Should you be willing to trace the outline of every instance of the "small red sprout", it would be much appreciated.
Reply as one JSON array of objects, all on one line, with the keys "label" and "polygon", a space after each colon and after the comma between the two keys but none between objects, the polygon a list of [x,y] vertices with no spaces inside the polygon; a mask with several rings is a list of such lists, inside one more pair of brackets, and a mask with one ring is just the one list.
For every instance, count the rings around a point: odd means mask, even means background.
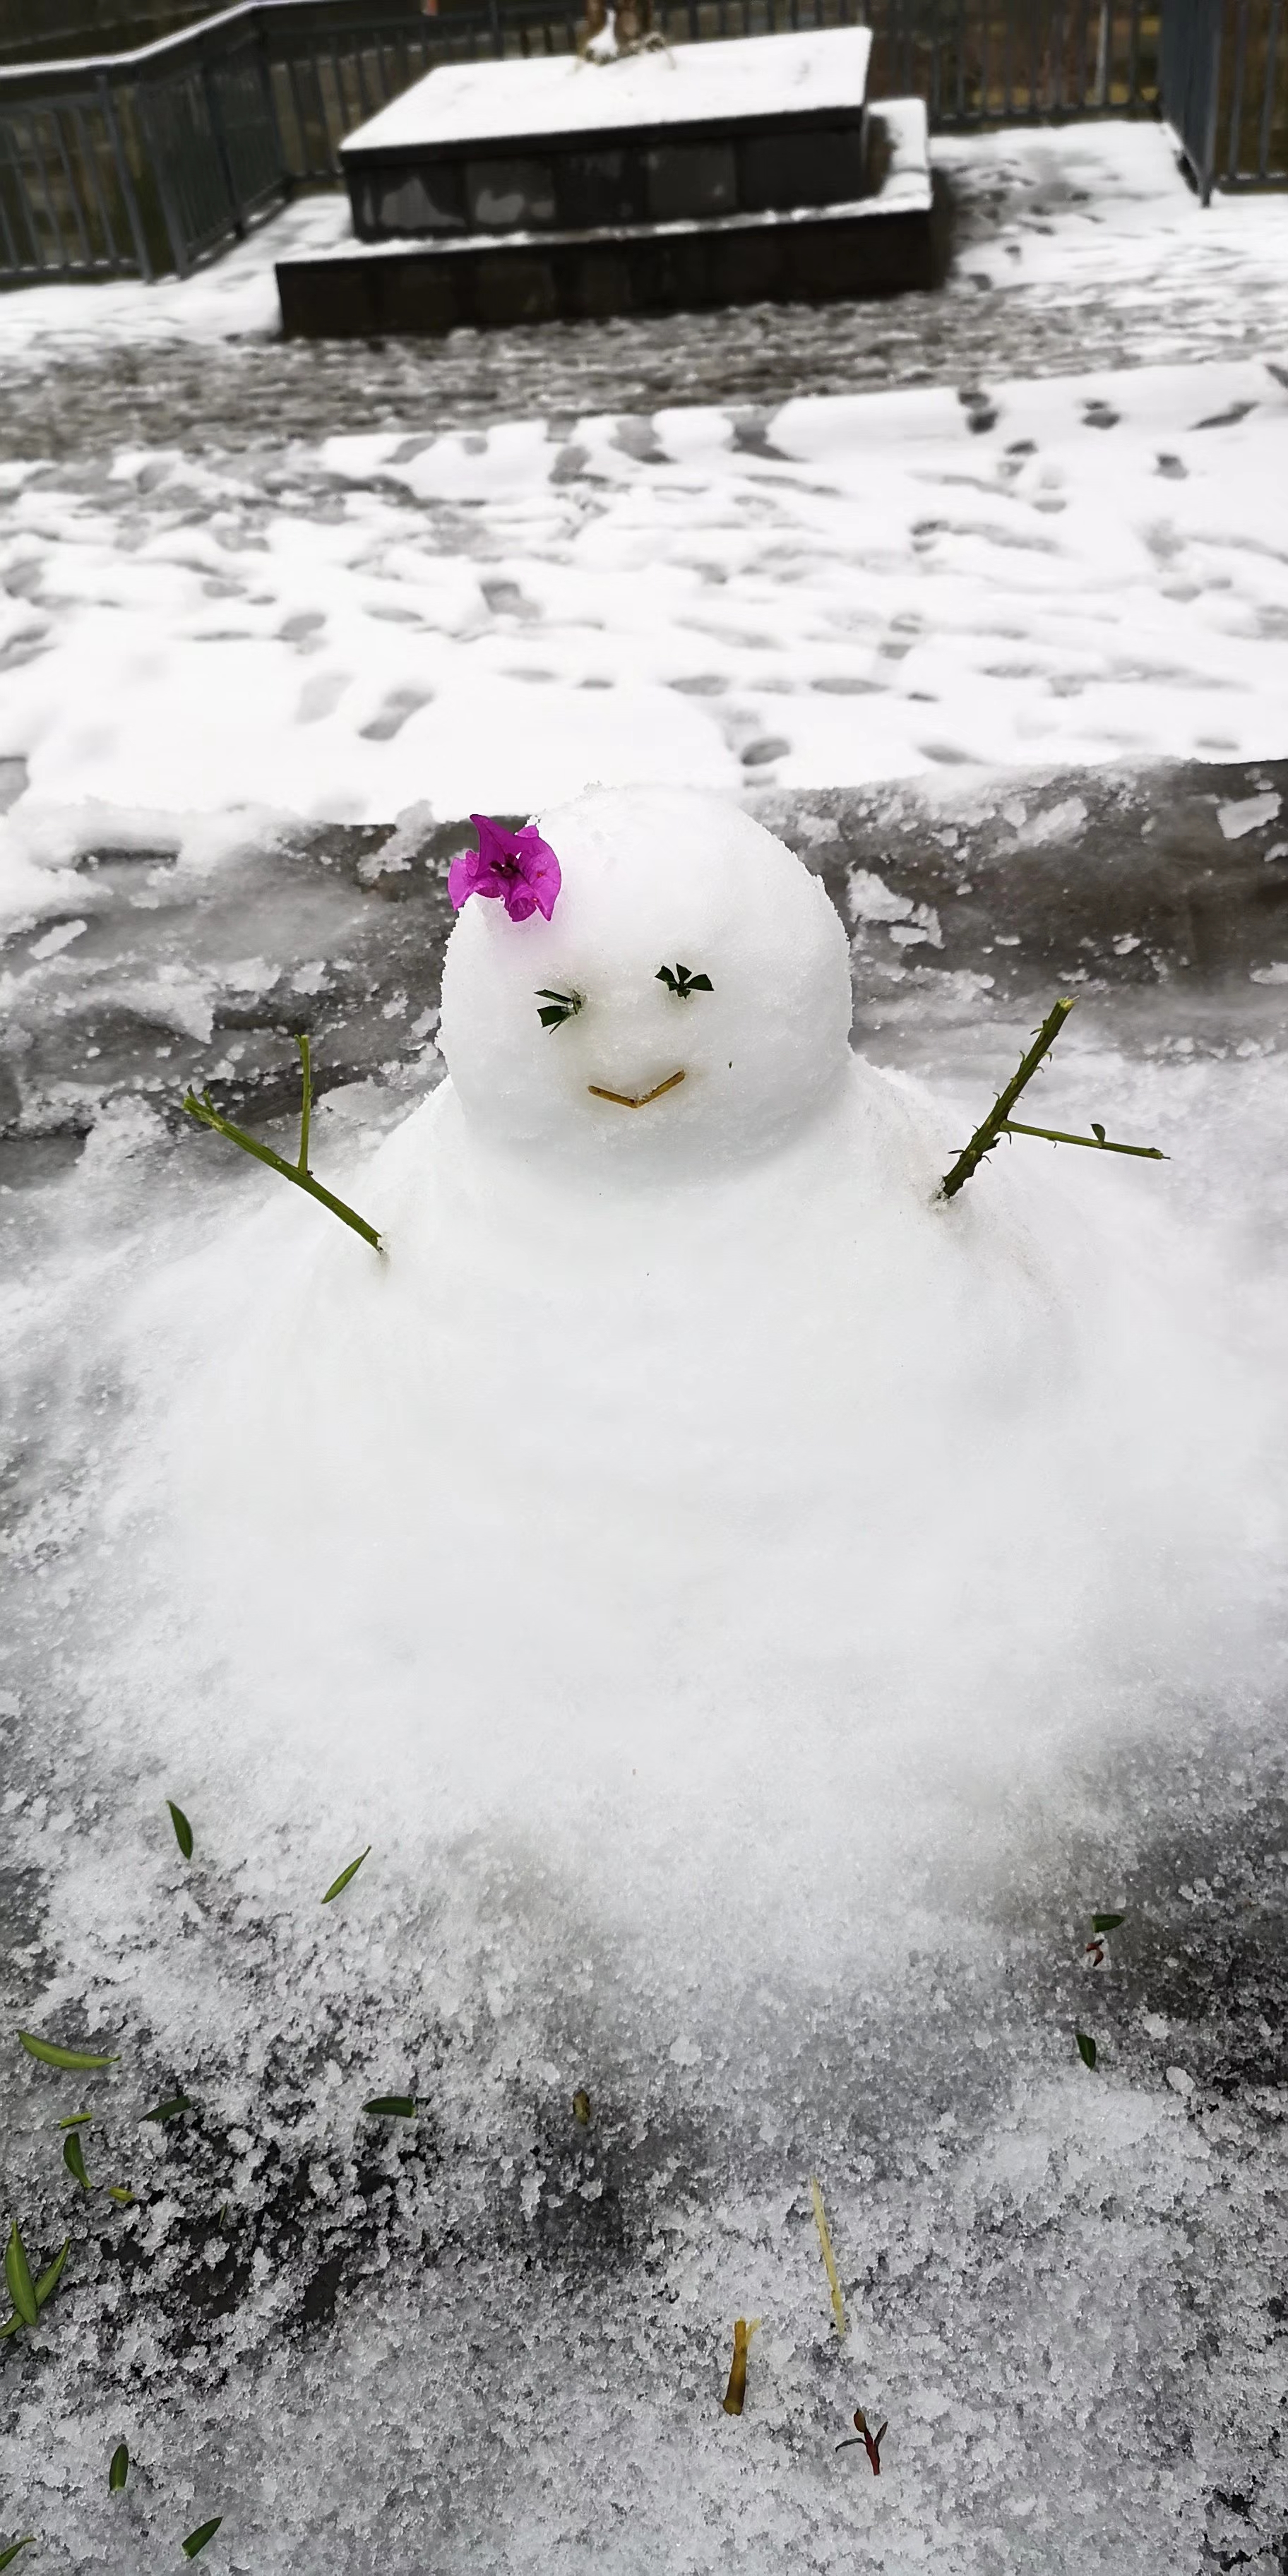
[{"label": "small red sprout", "polygon": [[857,2447],[860,2440],[865,2449],[874,2477],[881,2474],[880,2446],[889,2425],[884,2421],[874,2435],[870,2430],[862,2408],[855,2410],[853,2418],[857,2437],[849,2437],[836,2446],[838,2452],[848,2447]]}]

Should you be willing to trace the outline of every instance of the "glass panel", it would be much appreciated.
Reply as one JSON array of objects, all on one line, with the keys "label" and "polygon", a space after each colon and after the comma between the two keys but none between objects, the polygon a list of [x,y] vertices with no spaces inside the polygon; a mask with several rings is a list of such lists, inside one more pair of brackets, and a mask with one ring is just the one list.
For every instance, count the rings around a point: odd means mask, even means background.
[{"label": "glass panel", "polygon": [[497,230],[550,226],[557,220],[553,176],[549,164],[534,161],[516,160],[468,163],[466,189],[470,229]]},{"label": "glass panel", "polygon": [[748,137],[739,147],[740,204],[748,211],[853,201],[864,193],[864,157],[861,127],[818,129]]},{"label": "glass panel", "polygon": [[649,214],[655,222],[733,212],[737,202],[735,158],[732,143],[664,145],[647,152]]},{"label": "glass panel", "polygon": [[373,174],[360,182],[362,205],[356,209],[359,230],[411,235],[464,229],[460,172],[448,164],[413,170]]},{"label": "glass panel", "polygon": [[613,151],[560,153],[553,166],[559,205],[560,222],[570,229],[588,229],[648,219],[648,199],[645,173],[639,152]]}]

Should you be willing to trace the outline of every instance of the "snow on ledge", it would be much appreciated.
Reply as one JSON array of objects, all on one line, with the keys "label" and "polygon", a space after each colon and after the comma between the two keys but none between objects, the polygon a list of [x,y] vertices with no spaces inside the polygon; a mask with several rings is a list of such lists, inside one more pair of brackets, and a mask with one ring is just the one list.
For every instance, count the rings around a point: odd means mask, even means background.
[{"label": "snow on ledge", "polygon": [[347,138],[340,149],[354,157],[424,146],[428,148],[602,131],[607,128],[645,128],[833,110],[857,113],[864,101],[872,36],[865,27],[822,32],[718,41],[635,55],[599,65],[574,56],[484,62],[436,68]]}]

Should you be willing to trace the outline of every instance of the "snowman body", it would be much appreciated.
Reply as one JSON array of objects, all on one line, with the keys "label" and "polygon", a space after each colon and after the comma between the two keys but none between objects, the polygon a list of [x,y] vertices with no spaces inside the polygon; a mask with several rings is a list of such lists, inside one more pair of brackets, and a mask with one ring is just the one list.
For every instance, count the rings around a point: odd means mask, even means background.
[{"label": "snowman body", "polygon": [[[185,1439],[186,1473],[208,1481],[198,1518],[222,1525],[221,1582],[236,1572],[261,1691],[273,1671],[281,1707],[297,1687],[294,1605],[334,1690],[378,1728],[396,1704],[429,1753],[547,1771],[586,1730],[633,1761],[764,1712],[843,1727],[902,1671],[927,1679],[926,1636],[950,1637],[954,1656],[1015,1651],[1016,1621],[977,1580],[990,1519],[1025,1480],[1060,1414],[1059,1363],[1067,1338],[1056,1295],[1026,1245],[986,1208],[936,1197],[942,1153],[894,1084],[850,1053],[848,940],[820,882],[745,814],[698,795],[594,790],[541,824],[563,870],[553,915],[512,921],[499,901],[468,900],[448,944],[440,1038],[451,1076],[387,1141],[364,1173],[360,1200],[388,1247],[378,1261],[339,1227],[301,1239],[225,1382],[220,1435]],[[308,1506],[301,1515],[231,1510],[231,1484],[267,1497],[288,1463]]]}]

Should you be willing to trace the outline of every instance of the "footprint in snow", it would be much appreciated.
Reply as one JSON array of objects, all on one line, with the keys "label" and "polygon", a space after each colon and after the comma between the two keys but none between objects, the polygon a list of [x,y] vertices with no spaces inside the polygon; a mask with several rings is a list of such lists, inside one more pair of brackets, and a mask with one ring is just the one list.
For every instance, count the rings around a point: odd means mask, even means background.
[{"label": "footprint in snow", "polygon": [[431,692],[403,687],[392,692],[369,723],[360,728],[361,738],[381,742],[393,739],[412,714],[430,701]]},{"label": "footprint in snow", "polygon": [[1231,426],[1239,424],[1257,407],[1253,400],[1233,404],[1226,411],[1206,417],[1193,426],[1197,429],[1207,429],[1222,426]]}]

